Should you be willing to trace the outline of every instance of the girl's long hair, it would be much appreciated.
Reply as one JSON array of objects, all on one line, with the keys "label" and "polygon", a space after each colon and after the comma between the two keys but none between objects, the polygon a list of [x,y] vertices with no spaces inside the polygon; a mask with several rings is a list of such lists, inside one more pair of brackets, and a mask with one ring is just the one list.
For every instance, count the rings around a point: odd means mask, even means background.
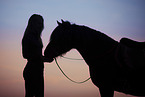
[{"label": "girl's long hair", "polygon": [[23,35],[22,43],[24,41],[30,42],[37,46],[42,46],[43,48],[43,44],[41,38],[41,33],[44,27],[44,22],[43,24],[44,21],[42,16],[41,15],[33,14],[30,18],[28,22],[27,28],[26,29],[24,33],[24,37]]}]

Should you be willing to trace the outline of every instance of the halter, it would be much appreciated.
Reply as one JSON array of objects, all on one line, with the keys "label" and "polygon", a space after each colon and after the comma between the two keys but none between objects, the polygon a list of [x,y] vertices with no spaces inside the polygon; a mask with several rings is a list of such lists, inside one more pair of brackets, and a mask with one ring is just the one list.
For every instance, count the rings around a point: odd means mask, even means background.
[{"label": "halter", "polygon": [[60,57],[71,60],[84,60],[82,59],[70,58],[62,56]]}]

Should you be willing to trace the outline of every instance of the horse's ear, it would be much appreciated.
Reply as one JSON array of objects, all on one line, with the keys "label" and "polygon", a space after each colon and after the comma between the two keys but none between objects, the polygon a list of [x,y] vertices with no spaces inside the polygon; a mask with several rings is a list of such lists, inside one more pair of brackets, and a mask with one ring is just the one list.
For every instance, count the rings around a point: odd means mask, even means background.
[{"label": "horse's ear", "polygon": [[58,20],[57,23],[58,25],[62,25],[61,24]]},{"label": "horse's ear", "polygon": [[62,23],[64,23],[64,21],[65,20],[61,19]]}]

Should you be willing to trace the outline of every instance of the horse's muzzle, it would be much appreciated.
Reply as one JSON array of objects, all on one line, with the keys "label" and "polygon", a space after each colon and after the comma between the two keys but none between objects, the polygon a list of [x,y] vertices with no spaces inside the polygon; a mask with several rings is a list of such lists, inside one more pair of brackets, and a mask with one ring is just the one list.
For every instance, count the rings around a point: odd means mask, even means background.
[{"label": "horse's muzzle", "polygon": [[45,57],[44,62],[49,62],[49,63],[53,62],[54,58],[48,58],[44,56]]}]

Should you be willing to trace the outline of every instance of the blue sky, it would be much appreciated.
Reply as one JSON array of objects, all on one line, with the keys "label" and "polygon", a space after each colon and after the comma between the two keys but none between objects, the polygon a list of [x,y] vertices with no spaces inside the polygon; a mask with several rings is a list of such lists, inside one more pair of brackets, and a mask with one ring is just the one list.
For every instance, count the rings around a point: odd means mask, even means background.
[{"label": "blue sky", "polygon": [[[46,33],[51,33],[54,28],[55,28],[56,24],[56,20],[58,20],[62,19],[71,21],[73,23],[85,25],[92,27],[92,28],[100,30],[118,40],[122,37],[127,37],[142,41],[144,39],[144,35],[143,35],[145,31],[144,28],[144,19],[145,15],[144,10],[145,6],[145,1],[143,0],[44,0],[40,1],[36,0],[24,0],[26,1],[19,0],[15,0],[11,1],[7,0],[2,0],[0,4],[1,19],[0,20],[0,28],[3,29],[12,29],[16,30],[13,28],[20,29],[24,29],[27,24],[27,21],[30,16],[34,13],[38,13],[42,15],[44,17],[45,21],[45,30],[49,32]],[[18,33],[22,35],[23,32]]]},{"label": "blue sky", "polygon": [[[44,46],[44,50],[48,42],[50,34],[57,25],[56,21],[62,19],[70,21],[71,23],[75,23],[79,25],[85,25],[97,30],[99,30],[106,34],[110,36],[114,39],[118,41],[123,37],[127,37],[139,41],[145,41],[145,0],[1,0],[0,3],[0,63],[0,96],[9,97],[9,94],[11,94],[15,97],[19,97],[24,96],[24,84],[22,76],[23,67],[24,67],[27,61],[22,58],[21,51],[21,40],[27,24],[29,18],[32,14],[37,13],[43,16],[45,24],[45,27],[42,36]],[[55,97],[55,94],[60,95],[66,96],[64,93],[66,91],[68,92],[67,96],[71,97],[80,97],[80,95],[83,97],[87,96],[91,97],[95,97],[100,94],[98,94],[98,89],[93,85],[91,81],[85,84],[81,85],[75,85],[65,79],[56,67],[54,62],[51,64],[46,63],[45,70],[45,97],[50,96]],[[87,65],[83,62],[75,62],[63,60],[62,64],[71,64],[72,66],[64,65],[63,68],[75,79],[82,80],[88,77],[89,75],[88,69]],[[70,51],[66,56],[81,58],[81,57],[77,51]],[[123,94],[115,93],[116,97],[134,97],[132,96],[127,96]],[[76,67],[83,68],[82,73],[79,72],[81,71]],[[79,79],[82,74],[85,77]],[[5,93],[6,89],[9,93]],[[79,64],[77,65],[72,65],[74,64]],[[78,74],[81,75],[74,76]],[[75,73],[71,74],[70,72]],[[19,93],[17,92],[19,89]],[[61,89],[61,93],[59,92]]]}]

